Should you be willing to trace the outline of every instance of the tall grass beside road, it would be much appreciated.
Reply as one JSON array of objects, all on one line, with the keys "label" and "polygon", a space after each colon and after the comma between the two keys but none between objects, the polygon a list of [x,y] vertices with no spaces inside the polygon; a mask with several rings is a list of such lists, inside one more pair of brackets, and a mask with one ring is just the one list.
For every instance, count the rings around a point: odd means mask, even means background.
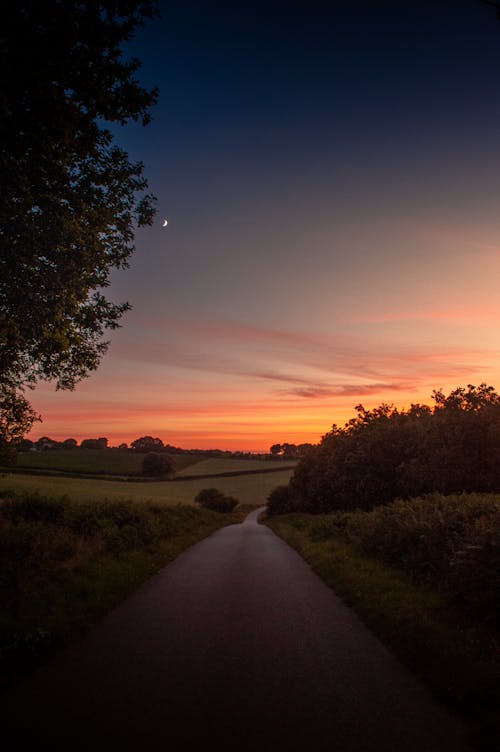
[{"label": "tall grass beside road", "polygon": [[151,502],[75,502],[69,499],[55,499],[34,494],[4,497],[0,502],[0,598],[2,605],[0,613],[0,674],[4,688],[32,668],[55,649],[81,634],[146,579],[188,547],[224,525],[241,521],[247,510],[225,515],[189,506],[168,506]]}]

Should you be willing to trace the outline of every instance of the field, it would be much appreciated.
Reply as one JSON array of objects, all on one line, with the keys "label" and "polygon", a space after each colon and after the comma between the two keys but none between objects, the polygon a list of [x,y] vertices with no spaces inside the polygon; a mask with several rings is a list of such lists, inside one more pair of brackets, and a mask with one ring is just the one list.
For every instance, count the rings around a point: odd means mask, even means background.
[{"label": "field", "polygon": [[[97,475],[140,476],[144,454],[110,448],[106,449],[77,449],[72,450],[60,449],[52,451],[18,453],[17,466],[20,470],[37,470],[54,472]],[[286,468],[294,465],[293,461],[284,463],[278,460],[260,460],[225,457],[204,458],[199,454],[171,454],[175,465],[176,475],[180,477],[195,475],[199,476],[238,472],[252,472],[258,470],[269,470]]]},{"label": "field", "polygon": [[202,489],[208,487],[216,487],[226,494],[237,497],[242,504],[257,506],[264,505],[271,490],[278,485],[287,485],[293,470],[285,469],[276,472],[227,477],[203,478],[190,480],[139,482],[132,482],[113,480],[15,474],[3,473],[0,477],[0,493],[10,490],[18,493],[38,491],[41,495],[58,497],[66,496],[75,501],[85,502],[104,499],[115,500],[153,501],[168,505],[191,504],[196,494]]},{"label": "field", "polygon": [[209,458],[197,462],[183,469],[176,473],[177,477],[189,476],[214,475],[231,472],[252,472],[260,470],[266,471],[285,469],[294,466],[295,462],[284,462],[280,460],[263,460],[220,458]]},{"label": "field", "polygon": [[[41,452],[23,452],[18,454],[16,467],[28,469],[35,469],[51,471],[90,474],[105,474],[125,476],[141,475],[141,467],[144,454],[119,450],[111,449],[76,449],[68,450],[64,449]],[[189,465],[199,461],[199,457],[187,454],[185,455],[172,455],[177,469],[182,469]]]}]

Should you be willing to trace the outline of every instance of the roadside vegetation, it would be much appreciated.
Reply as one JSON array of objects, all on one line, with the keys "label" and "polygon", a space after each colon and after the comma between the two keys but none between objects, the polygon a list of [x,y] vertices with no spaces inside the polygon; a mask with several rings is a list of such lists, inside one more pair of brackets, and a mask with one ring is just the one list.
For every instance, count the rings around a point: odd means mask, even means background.
[{"label": "roadside vegetation", "polygon": [[243,507],[232,513],[224,515],[191,505],[169,506],[152,502],[116,501],[82,503],[66,498],[60,500],[31,493],[20,496],[3,494],[0,503],[0,594],[2,605],[0,616],[0,687],[4,688],[46,658],[57,648],[80,635],[144,581],[188,547],[225,525],[241,521],[249,510]]},{"label": "roadside vegetation", "polygon": [[341,428],[334,425],[329,433],[299,461],[290,486],[287,510],[319,514],[336,510],[367,509],[401,498],[408,498],[435,492],[446,494],[465,492],[500,493],[500,397],[492,386],[483,385],[458,388],[447,396],[438,391],[433,393],[434,407],[414,403],[407,411],[385,404],[368,411],[361,404],[356,407],[357,415]]},{"label": "roadside vegetation", "polygon": [[386,404],[369,411],[358,405],[357,415],[342,428],[335,427],[300,460],[289,484],[276,486],[267,499],[268,524],[307,559],[316,571],[417,674],[425,680],[443,700],[472,722],[471,744],[478,749],[491,750],[500,732],[500,610],[500,397],[491,386],[459,388],[447,395],[434,391],[435,408],[416,404],[404,412]]},{"label": "roadside vegetation", "polygon": [[471,728],[471,744],[478,749],[490,750],[499,732],[500,675],[499,632],[498,628],[500,525],[500,496],[467,496],[450,498],[434,495],[429,498],[394,503],[370,512],[335,513],[327,515],[292,514],[268,518],[267,524],[299,552],[320,576],[410,668],[430,686],[441,700],[465,717]]}]

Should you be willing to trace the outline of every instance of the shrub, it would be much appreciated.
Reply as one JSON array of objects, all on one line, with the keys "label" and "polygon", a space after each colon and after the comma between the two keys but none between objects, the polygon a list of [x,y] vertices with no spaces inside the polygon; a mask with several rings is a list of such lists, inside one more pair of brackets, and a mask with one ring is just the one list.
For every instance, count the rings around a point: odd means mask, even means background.
[{"label": "shrub", "polygon": [[485,384],[456,389],[447,396],[440,392],[434,392],[435,405],[433,409],[425,405],[414,404],[406,411],[385,403],[370,411],[360,405],[356,406],[357,415],[341,428],[335,425],[322,441],[302,458],[296,468],[290,485],[295,510],[308,513],[323,514],[338,510],[372,509],[400,498],[406,499],[436,492],[448,495],[461,492],[500,493],[500,395]]},{"label": "shrub", "polygon": [[222,513],[231,513],[239,503],[238,499],[231,496],[227,496],[217,489],[213,488],[209,488],[205,489],[202,489],[193,500],[205,509]]},{"label": "shrub", "polygon": [[3,516],[14,522],[21,520],[28,522],[56,522],[64,516],[65,507],[63,499],[46,498],[36,492],[19,498],[15,497],[9,499],[2,504],[2,512]]},{"label": "shrub", "polygon": [[160,454],[156,452],[149,452],[144,457],[142,463],[142,474],[146,476],[160,476],[169,475],[173,472],[174,468],[173,462],[169,456],[164,454]]},{"label": "shrub", "polygon": [[336,513],[320,518],[311,529],[311,539],[316,541],[339,536],[358,547],[362,552],[408,574],[418,583],[429,583],[452,598],[466,617],[475,620],[479,618],[498,626],[499,622],[498,603],[500,599],[500,497],[488,494],[443,495],[435,493],[424,497],[396,501],[368,512]]},{"label": "shrub", "polygon": [[273,516],[277,515],[286,514],[293,511],[289,487],[282,485],[274,488],[270,493],[267,500],[267,512],[269,516]]}]

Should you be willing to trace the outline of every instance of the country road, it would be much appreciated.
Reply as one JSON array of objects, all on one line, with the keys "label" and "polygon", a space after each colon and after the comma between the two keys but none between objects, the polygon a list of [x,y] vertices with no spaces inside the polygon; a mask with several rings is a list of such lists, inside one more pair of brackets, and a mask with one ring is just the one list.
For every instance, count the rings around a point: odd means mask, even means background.
[{"label": "country road", "polygon": [[130,598],[106,617],[82,642],[65,651],[12,694],[0,713],[5,751],[20,750],[23,738],[31,749],[49,746],[69,750],[202,750],[208,748],[240,750],[329,750],[337,752],[459,752],[466,749],[461,724],[440,707],[425,689],[314,574],[306,563],[268,528],[258,524],[255,511],[242,524],[226,527],[188,550],[134,593]]}]

